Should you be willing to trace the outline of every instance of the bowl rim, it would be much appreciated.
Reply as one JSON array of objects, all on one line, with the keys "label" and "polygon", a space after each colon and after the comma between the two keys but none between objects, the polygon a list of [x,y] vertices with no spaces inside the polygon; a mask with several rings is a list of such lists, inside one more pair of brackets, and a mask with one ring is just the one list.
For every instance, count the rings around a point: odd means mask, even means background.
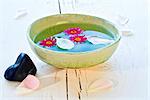
[{"label": "bowl rim", "polygon": [[[76,14],[70,13],[67,13],[63,14],[56,14],[43,17],[40,18],[36,20],[30,24],[27,30],[27,38],[30,43],[33,43],[31,44],[38,48],[44,51],[45,51],[61,54],[71,54],[72,55],[77,54],[81,54],[90,53],[97,52],[112,46],[115,44],[117,44],[121,39],[121,32],[120,32],[118,27],[111,22],[105,19],[95,16],[84,14]],[[42,19],[54,16],[62,16],[63,15],[77,15],[84,16],[93,17],[104,21],[113,26],[118,32],[117,37],[114,41],[114,42],[111,43],[107,45],[102,48],[99,48],[94,50],[81,52],[63,52],[51,50],[44,48],[43,48],[39,46],[31,39],[30,35],[30,31],[33,24],[38,21]]]}]

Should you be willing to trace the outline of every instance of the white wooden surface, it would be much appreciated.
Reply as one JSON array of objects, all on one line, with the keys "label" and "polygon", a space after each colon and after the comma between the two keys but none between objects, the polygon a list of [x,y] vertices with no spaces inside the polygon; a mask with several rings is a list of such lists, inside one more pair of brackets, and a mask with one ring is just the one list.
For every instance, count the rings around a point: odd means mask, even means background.
[{"label": "white wooden surface", "polygon": [[[0,56],[0,100],[27,100],[27,99],[31,100],[35,99],[40,100],[67,100],[66,95],[65,70],[57,69],[45,64],[38,59],[31,50],[28,44],[26,37],[26,32],[29,25],[35,20],[44,16],[55,14],[59,14],[57,0],[0,0]],[[137,100],[147,100],[147,82],[148,54],[148,49],[147,45],[148,39],[148,28],[147,5],[146,0],[61,0],[62,13],[78,13],[94,15],[96,16],[105,18],[115,23],[117,23],[115,19],[117,15],[127,16],[130,20],[128,24],[130,28],[134,30],[134,35],[129,37],[122,37],[119,47],[111,59],[104,64],[103,65],[99,65],[93,68],[77,70],[77,71],[80,76],[82,85],[85,90],[87,86],[92,80],[99,79],[112,79],[115,85],[111,90],[107,91],[99,91],[92,93],[87,94],[81,91],[81,100]],[[47,81],[41,80],[42,85],[40,89],[36,91],[26,95],[22,96],[15,94],[15,88],[20,83],[14,82],[9,82],[4,79],[3,75],[6,68],[15,62],[16,58],[21,52],[27,53],[32,59],[35,63],[38,68],[37,76],[41,77],[45,75],[50,75]],[[77,91],[79,87],[78,84],[78,79],[75,75],[74,70],[68,69],[68,77],[69,85],[68,92],[69,100],[79,100]],[[20,19],[13,19],[19,9],[23,9],[24,8],[27,10],[28,14]]]}]

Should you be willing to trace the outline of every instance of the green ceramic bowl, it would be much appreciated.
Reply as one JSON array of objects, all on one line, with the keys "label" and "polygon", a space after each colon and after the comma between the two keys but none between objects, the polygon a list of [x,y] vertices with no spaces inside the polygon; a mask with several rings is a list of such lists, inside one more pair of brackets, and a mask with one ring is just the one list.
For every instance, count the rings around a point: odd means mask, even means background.
[{"label": "green ceramic bowl", "polygon": [[[54,15],[42,18],[38,20],[31,24],[29,31],[27,35],[29,43],[32,49],[41,60],[53,66],[60,68],[84,68],[93,66],[104,62],[108,60],[112,55],[116,49],[121,38],[119,32],[115,26],[111,23],[106,20],[96,17],[87,15],[75,14],[57,14],[59,15]],[[49,36],[54,35],[60,32],[61,32],[67,28],[71,28],[69,27],[79,27],[85,30],[93,30],[102,32],[108,35],[109,35],[115,39],[115,42],[103,48],[97,49],[92,51],[80,52],[62,52],[45,49],[37,45],[36,42],[37,42]],[[43,32],[43,34],[42,34],[36,38],[36,36],[41,32]],[[51,28],[44,33],[43,31],[48,28]]]}]

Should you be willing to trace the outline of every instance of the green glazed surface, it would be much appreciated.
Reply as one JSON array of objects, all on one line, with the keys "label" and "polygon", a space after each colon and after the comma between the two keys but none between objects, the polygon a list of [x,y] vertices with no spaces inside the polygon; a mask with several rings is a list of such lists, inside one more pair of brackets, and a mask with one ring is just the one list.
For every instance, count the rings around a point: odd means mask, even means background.
[{"label": "green glazed surface", "polygon": [[[104,62],[110,58],[116,49],[120,40],[120,35],[116,27],[111,23],[103,19],[96,17],[87,15],[75,14],[57,14],[59,15],[54,15],[42,18],[36,21],[32,24],[31,25],[29,31],[27,35],[29,43],[32,49],[41,60],[49,64],[59,68],[84,68],[96,65]],[[93,30],[102,32],[114,38],[115,40],[115,42],[103,48],[97,49],[92,51],[82,52],[62,52],[45,49],[35,44],[39,41],[43,39],[56,34],[63,31],[68,28],[72,27],[79,27],[83,29],[84,30]],[[43,33],[39,35],[38,35],[41,31]]]}]

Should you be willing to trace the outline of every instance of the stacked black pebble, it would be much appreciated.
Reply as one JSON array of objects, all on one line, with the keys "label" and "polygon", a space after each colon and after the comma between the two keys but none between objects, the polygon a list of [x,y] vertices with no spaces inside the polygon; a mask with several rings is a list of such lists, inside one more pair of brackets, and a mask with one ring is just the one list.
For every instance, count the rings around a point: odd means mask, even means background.
[{"label": "stacked black pebble", "polygon": [[30,75],[35,75],[37,71],[37,70],[33,62],[27,54],[23,53],[21,53],[18,57],[14,65],[12,65],[6,70],[4,75],[5,79],[9,80],[10,81],[18,81],[20,82],[24,80],[27,76],[27,75],[32,74]]}]

